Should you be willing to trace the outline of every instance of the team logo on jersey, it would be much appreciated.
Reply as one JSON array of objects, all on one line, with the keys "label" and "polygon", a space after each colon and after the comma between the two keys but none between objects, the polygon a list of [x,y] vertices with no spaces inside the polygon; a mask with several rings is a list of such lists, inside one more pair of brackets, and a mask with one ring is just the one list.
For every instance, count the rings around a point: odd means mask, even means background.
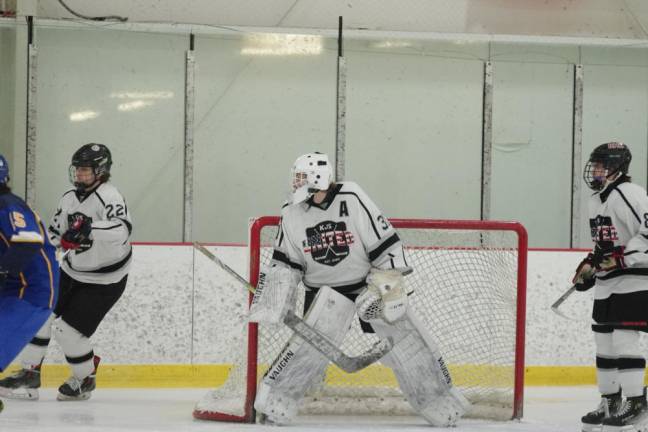
[{"label": "team logo on jersey", "polygon": [[354,244],[354,238],[352,233],[347,230],[345,222],[324,221],[311,228],[306,228],[306,240],[303,241],[303,249],[305,254],[311,254],[313,260],[321,264],[331,266],[335,266],[349,255],[350,251],[349,245]]},{"label": "team logo on jersey", "polygon": [[617,231],[612,222],[611,217],[607,216],[598,216],[590,220],[591,237],[593,241],[597,243],[609,242],[613,242],[618,240],[618,235]]}]

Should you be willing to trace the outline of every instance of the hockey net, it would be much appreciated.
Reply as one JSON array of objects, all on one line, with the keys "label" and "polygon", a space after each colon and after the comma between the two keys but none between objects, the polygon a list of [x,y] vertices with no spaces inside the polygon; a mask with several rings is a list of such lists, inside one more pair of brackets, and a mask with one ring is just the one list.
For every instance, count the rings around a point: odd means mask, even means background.
[{"label": "hockey net", "polygon": [[[404,243],[407,260],[415,272],[405,280],[414,290],[410,303],[439,344],[454,381],[473,405],[467,416],[503,420],[522,417],[523,403],[524,349],[527,242],[526,230],[519,223],[486,221],[447,221],[392,219],[392,223]],[[241,337],[236,347],[240,352],[235,355],[226,382],[215,390],[209,392],[196,406],[194,417],[207,420],[245,422],[255,422],[253,405],[258,382],[290,337],[292,332],[281,324],[266,327],[246,323],[244,312],[220,319],[237,321]],[[413,413],[399,389],[392,370],[378,363],[354,374],[348,374],[330,365],[323,382],[314,384],[308,393],[300,412],[306,414],[371,414],[388,415]],[[252,222],[250,236],[250,283],[256,285],[260,267],[270,261],[278,221],[278,217],[262,217]],[[349,355],[359,355],[376,341],[376,336],[362,333],[356,319],[341,348]]]}]

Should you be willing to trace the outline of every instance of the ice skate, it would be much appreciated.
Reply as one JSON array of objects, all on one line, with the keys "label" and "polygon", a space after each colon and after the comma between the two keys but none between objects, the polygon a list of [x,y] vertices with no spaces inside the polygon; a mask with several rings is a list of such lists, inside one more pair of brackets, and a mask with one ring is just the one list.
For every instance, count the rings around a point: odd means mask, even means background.
[{"label": "ice skate", "polygon": [[39,397],[39,393],[38,389],[41,385],[40,365],[30,369],[22,369],[15,373],[1,380],[0,381],[0,396],[12,399],[37,400]]}]

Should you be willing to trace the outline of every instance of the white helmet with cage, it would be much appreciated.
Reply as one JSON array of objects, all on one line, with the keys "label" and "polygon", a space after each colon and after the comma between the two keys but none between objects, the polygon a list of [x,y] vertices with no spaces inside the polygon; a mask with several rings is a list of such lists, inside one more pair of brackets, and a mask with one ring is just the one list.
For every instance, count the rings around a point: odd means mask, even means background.
[{"label": "white helmet with cage", "polygon": [[327,190],[333,181],[333,171],[327,155],[318,152],[306,154],[298,157],[293,165],[291,173],[291,179],[292,201],[295,204],[305,201],[318,191]]}]

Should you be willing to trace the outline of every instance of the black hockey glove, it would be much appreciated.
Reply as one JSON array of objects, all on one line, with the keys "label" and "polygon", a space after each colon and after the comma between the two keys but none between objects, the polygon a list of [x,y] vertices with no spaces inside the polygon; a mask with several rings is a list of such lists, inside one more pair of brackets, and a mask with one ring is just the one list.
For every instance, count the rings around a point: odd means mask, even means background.
[{"label": "black hockey glove", "polygon": [[577,291],[586,291],[594,286],[596,277],[595,276],[597,270],[596,266],[596,262],[598,259],[594,253],[590,253],[585,259],[583,259],[577,268],[572,281]]},{"label": "black hockey glove", "polygon": [[89,238],[92,228],[91,223],[91,219],[82,215],[77,215],[76,218],[70,227],[63,235],[61,238],[61,247],[66,250],[70,249],[74,250],[79,248],[83,245],[89,243]]},{"label": "black hockey glove", "polygon": [[617,269],[621,269],[626,268],[624,257],[624,246],[618,246],[609,251],[602,254],[602,258],[596,267],[598,271],[611,271]]}]

